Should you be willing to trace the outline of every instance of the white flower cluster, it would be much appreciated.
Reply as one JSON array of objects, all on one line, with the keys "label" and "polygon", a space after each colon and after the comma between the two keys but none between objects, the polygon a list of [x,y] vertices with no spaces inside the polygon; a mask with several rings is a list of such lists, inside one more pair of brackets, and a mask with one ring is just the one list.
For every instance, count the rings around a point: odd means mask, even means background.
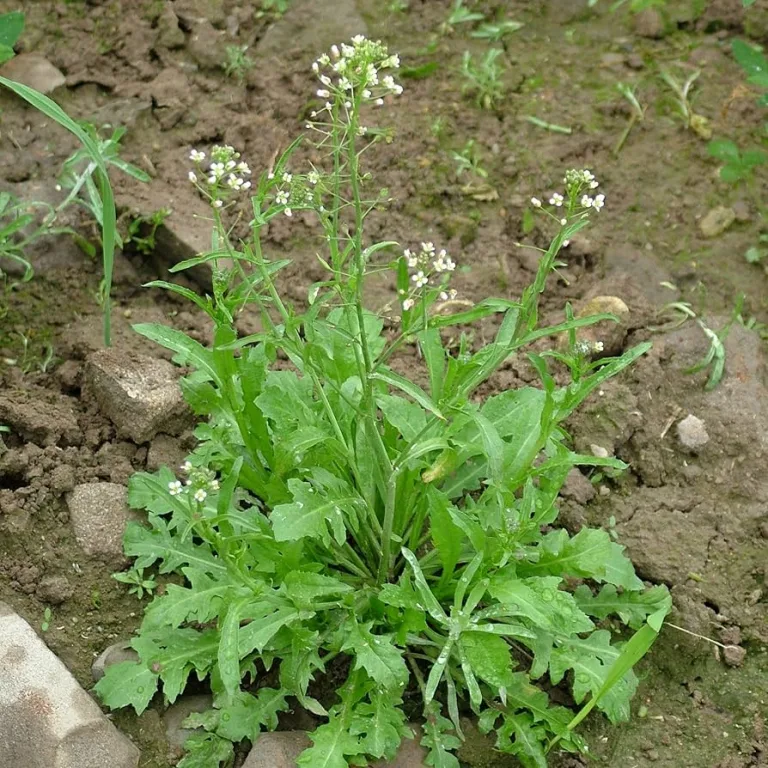
[{"label": "white flower cluster", "polygon": [[579,355],[585,357],[603,352],[604,346],[602,341],[597,341],[593,342],[586,340],[581,340],[576,342],[574,349],[574,352]]},{"label": "white flower cluster", "polygon": [[[558,210],[564,208],[567,214],[579,214],[591,210],[599,211],[605,206],[605,197],[602,193],[592,196],[585,191],[597,189],[599,184],[592,172],[586,169],[581,170],[572,169],[567,171],[563,179],[565,187],[565,193],[553,192],[548,199],[549,204]],[[556,214],[547,211],[548,215],[558,220],[561,225],[565,226],[568,222],[567,216],[562,218],[560,213]],[[543,205],[541,198],[532,197],[530,202],[533,207],[540,209]]]},{"label": "white flower cluster", "polygon": [[[400,290],[401,296],[406,296],[402,300],[402,306],[405,311],[412,309],[421,289],[428,285],[435,275],[444,274],[448,275],[456,269],[456,265],[443,248],[437,253],[433,242],[422,242],[419,251],[404,250],[403,254],[410,272],[410,279],[413,285],[409,292]],[[458,293],[453,288],[450,292],[442,291],[439,295],[442,300],[454,299]]]},{"label": "white flower cluster", "polygon": [[[293,216],[293,206],[307,207],[312,197],[311,191],[307,184],[314,188],[321,180],[320,174],[314,169],[304,176],[300,176],[295,178],[293,174],[287,171],[282,172],[279,179],[274,199],[275,204],[283,207],[283,213],[289,218]],[[275,179],[275,173],[269,173],[268,178],[271,181]]]},{"label": "white flower cluster", "polygon": [[[386,46],[379,41],[372,41],[360,34],[351,39],[351,44],[333,45],[328,54],[322,54],[312,65],[312,70],[318,77],[322,87],[317,90],[317,96],[326,100],[323,111],[333,112],[335,104],[340,104],[347,110],[352,109],[353,104],[367,102],[382,106],[387,95],[397,96],[403,92],[403,86],[396,82],[393,74],[382,74],[382,70],[399,68],[400,60],[397,54],[390,55]],[[360,135],[364,135],[368,130],[362,125],[357,128]],[[319,113],[313,112],[310,117],[316,118]],[[313,124],[309,122],[308,127],[313,128]]]},{"label": "white flower cluster", "polygon": [[189,476],[183,485],[180,480],[174,480],[168,483],[168,491],[170,496],[178,496],[187,493],[191,491],[193,500],[199,503],[204,502],[210,492],[218,491],[220,487],[219,482],[210,470],[199,468],[195,468],[189,461],[185,461],[180,468],[181,472]]},{"label": "white flower cluster", "polygon": [[[211,154],[211,161],[207,169],[202,168],[207,156],[205,152],[195,149],[190,152],[189,159],[195,164],[197,171],[189,171],[188,179],[206,194],[215,208],[223,207],[225,198],[228,192],[244,192],[251,188],[251,183],[247,178],[252,174],[248,164],[240,160],[240,153],[229,145],[217,146],[212,147]],[[206,182],[208,188],[203,190],[201,178]]]}]

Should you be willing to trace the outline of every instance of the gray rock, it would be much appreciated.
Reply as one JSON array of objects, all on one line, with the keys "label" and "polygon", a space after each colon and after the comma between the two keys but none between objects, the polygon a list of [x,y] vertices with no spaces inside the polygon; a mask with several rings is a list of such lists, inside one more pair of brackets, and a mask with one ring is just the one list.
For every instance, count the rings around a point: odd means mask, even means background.
[{"label": "gray rock", "polygon": [[181,447],[178,439],[165,434],[159,434],[152,441],[148,450],[146,467],[148,471],[155,471],[161,467],[166,466],[175,471],[185,458],[185,452]]},{"label": "gray rock", "polygon": [[723,233],[733,224],[736,219],[736,214],[732,208],[720,206],[711,210],[703,217],[699,223],[699,227],[701,232],[704,237],[711,238],[715,237]]},{"label": "gray rock", "polygon": [[634,15],[634,30],[636,34],[642,37],[653,39],[659,39],[663,37],[665,32],[665,26],[663,18],[658,10],[654,8],[647,8]]},{"label": "gray rock", "polygon": [[78,544],[86,554],[100,559],[117,568],[123,566],[127,561],[123,553],[122,543],[127,523],[131,520],[138,520],[139,516],[128,508],[126,501],[127,491],[124,486],[112,483],[87,483],[76,486],[67,498],[71,522]]},{"label": "gray rock", "polygon": [[694,415],[690,414],[677,424],[677,433],[681,444],[685,447],[691,450],[698,450],[708,443],[710,438],[707,432],[703,421]]},{"label": "gray rock", "polygon": [[104,716],[96,702],[84,691],[62,663],[25,621],[4,604],[0,603],[0,735],[0,753],[3,765],[32,768],[137,768],[140,755],[139,750]]},{"label": "gray rock", "polygon": [[[155,235],[156,245],[155,252],[163,264],[170,266],[210,250],[210,225],[206,219],[210,214],[210,210],[198,199],[178,199],[175,210],[158,228]],[[211,281],[211,269],[206,263],[186,270],[184,274],[192,279],[196,284],[205,289],[210,289]]]},{"label": "gray rock", "polygon": [[93,679],[97,682],[103,677],[107,668],[112,665],[126,661],[139,662],[139,657],[136,651],[132,648],[128,642],[123,641],[115,643],[107,647],[94,661],[91,668]]},{"label": "gray rock", "polygon": [[184,743],[197,729],[184,728],[183,723],[190,714],[204,712],[212,708],[213,702],[211,695],[195,695],[182,697],[169,707],[163,715],[162,719],[166,729],[166,735],[169,745],[177,752],[183,751]]},{"label": "gray rock", "polygon": [[39,599],[52,605],[59,605],[71,597],[75,591],[66,576],[60,575],[50,575],[42,578],[38,584],[36,591],[36,595]]},{"label": "gray rock", "polygon": [[733,667],[738,667],[742,666],[748,652],[743,647],[735,645],[729,645],[723,650],[723,654],[726,665]]},{"label": "gray rock", "polygon": [[0,67],[0,75],[28,86],[44,94],[48,94],[65,84],[66,78],[60,71],[41,55],[36,53],[24,53],[15,57]]},{"label": "gray rock", "polygon": [[262,734],[251,750],[242,768],[294,768],[298,757],[311,743],[305,731],[281,731]]},{"label": "gray rock", "polygon": [[187,425],[189,413],[179,386],[175,367],[166,361],[113,349],[104,349],[93,354],[88,358],[85,371],[86,383],[95,397],[102,412],[112,421],[121,437],[126,437],[139,444],[149,441],[159,432],[178,433]]},{"label": "gray rock", "polygon": [[157,36],[155,45],[162,48],[175,49],[183,47],[185,42],[185,35],[179,25],[179,19],[171,6],[166,4],[157,20]]},{"label": "gray rock", "polygon": [[297,51],[301,56],[314,59],[335,44],[343,42],[358,34],[367,34],[367,25],[358,10],[354,0],[294,0],[285,15],[269,27],[257,45],[256,53],[260,55],[273,56],[285,56]]},{"label": "gray rock", "polygon": [[195,22],[208,21],[215,27],[221,27],[225,22],[225,13],[223,0],[176,0],[173,5],[173,11],[186,26],[192,26]]},{"label": "gray rock", "polygon": [[225,62],[224,35],[213,27],[210,22],[204,20],[199,22],[193,27],[187,47],[190,55],[201,68],[211,70],[220,69]]},{"label": "gray rock", "polygon": [[594,498],[596,494],[594,486],[590,482],[581,472],[578,468],[574,467],[568,474],[561,490],[559,494],[565,498],[571,499],[579,504],[584,505]]},{"label": "gray rock", "polygon": [[607,458],[610,456],[610,452],[605,448],[597,444],[590,444],[590,450],[593,456],[600,458]]}]

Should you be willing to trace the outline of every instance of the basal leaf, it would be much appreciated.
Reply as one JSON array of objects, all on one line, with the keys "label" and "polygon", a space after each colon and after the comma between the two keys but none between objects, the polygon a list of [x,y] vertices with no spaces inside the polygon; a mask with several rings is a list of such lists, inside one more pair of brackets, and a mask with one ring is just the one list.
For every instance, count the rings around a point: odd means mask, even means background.
[{"label": "basal leaf", "polygon": [[239,637],[240,624],[243,611],[249,598],[245,598],[230,603],[227,609],[226,615],[221,625],[217,659],[219,676],[226,693],[231,696],[239,689],[241,678],[240,670]]},{"label": "basal leaf", "polygon": [[145,663],[127,661],[111,665],[106,668],[104,676],[98,681],[94,689],[105,705],[113,709],[132,706],[139,716],[148,706],[157,689],[158,681],[158,675],[150,670]]},{"label": "basal leaf", "polygon": [[312,381],[307,377],[299,378],[293,371],[286,370],[282,371],[269,371],[261,393],[256,399],[256,404],[261,411],[272,423],[275,430],[284,433],[290,432],[298,425],[305,427],[315,423],[313,387]]},{"label": "basal leaf", "polygon": [[460,638],[460,644],[475,675],[496,688],[508,688],[512,682],[512,662],[509,645],[500,635],[482,632],[463,632]]},{"label": "basal leaf", "polygon": [[532,716],[526,713],[509,714],[505,712],[503,724],[497,730],[498,737],[497,746],[501,751],[514,754],[525,768],[547,768],[547,761],[544,747],[548,736],[546,730],[540,726],[534,725]]},{"label": "basal leaf", "polygon": [[625,624],[634,629],[639,629],[645,622],[648,616],[660,610],[667,612],[671,607],[672,601],[667,588],[662,585],[657,585],[643,592],[623,592],[619,594],[615,586],[606,583],[601,589],[598,595],[594,595],[587,585],[581,585],[576,589],[574,596],[580,608],[589,615],[602,619],[612,614],[618,615]]},{"label": "basal leaf", "polygon": [[364,669],[373,680],[388,691],[400,691],[404,689],[409,679],[409,673],[402,653],[393,643],[390,635],[375,635],[370,632],[372,622],[361,624],[354,620],[347,622],[346,640],[341,650],[353,653],[355,658],[355,669]]},{"label": "basal leaf", "polygon": [[310,736],[313,746],[304,751],[297,762],[298,768],[348,768],[348,757],[359,755],[363,752],[360,738],[351,733],[345,723],[344,718],[338,715],[332,715],[329,722],[318,727]]},{"label": "basal leaf", "polygon": [[254,610],[250,611],[251,621],[240,628],[238,635],[239,655],[241,659],[255,649],[260,653],[279,630],[283,627],[301,618],[301,614],[293,607],[280,607],[275,609],[268,603],[259,604],[259,611]]},{"label": "basal leaf", "polygon": [[292,571],[286,575],[282,586],[288,598],[301,608],[307,607],[311,608],[312,602],[320,599],[324,600],[353,591],[353,587],[333,577],[321,574],[302,571]]},{"label": "basal leaf", "polygon": [[177,765],[177,768],[217,768],[223,762],[229,761],[234,756],[234,748],[232,742],[213,733],[193,733],[186,741],[184,746],[187,753]]},{"label": "basal leaf", "polygon": [[631,561],[623,555],[623,548],[612,540],[608,532],[600,529],[582,528],[575,536],[569,537],[566,531],[562,529],[551,531],[542,538],[538,547],[539,558],[537,562],[520,564],[519,573],[524,576],[548,574],[589,578],[599,582],[607,582],[631,590],[642,590],[644,585],[636,575]]},{"label": "basal leaf", "polygon": [[358,704],[355,708],[350,731],[353,735],[361,737],[360,747],[364,753],[373,757],[393,760],[403,738],[413,738],[413,732],[407,727],[405,715],[401,708],[402,701],[397,697],[379,690],[374,690],[369,695],[370,701]]},{"label": "basal leaf", "polygon": [[291,643],[290,652],[284,655],[280,665],[280,683],[301,701],[306,694],[309,682],[313,680],[315,671],[324,671],[324,664],[318,652],[320,636],[318,630],[310,630],[301,626],[291,627]]},{"label": "basal leaf", "polygon": [[492,579],[489,588],[490,594],[510,610],[511,614],[525,617],[531,621],[534,626],[544,630],[560,634],[571,634],[589,631],[594,628],[592,622],[578,607],[572,595],[559,589],[561,579],[556,577],[539,577],[520,579],[502,572]]},{"label": "basal leaf", "polygon": [[441,714],[438,702],[432,702],[425,710],[425,722],[423,726],[424,735],[419,743],[429,751],[424,764],[436,768],[460,768],[459,761],[452,751],[461,746],[461,741],[453,732],[453,724]]},{"label": "basal leaf", "polygon": [[463,531],[454,523],[448,510],[451,504],[447,497],[435,489],[430,487],[427,497],[428,510],[430,519],[430,534],[435,547],[438,551],[443,571],[443,583],[451,577],[461,554],[464,537]]}]

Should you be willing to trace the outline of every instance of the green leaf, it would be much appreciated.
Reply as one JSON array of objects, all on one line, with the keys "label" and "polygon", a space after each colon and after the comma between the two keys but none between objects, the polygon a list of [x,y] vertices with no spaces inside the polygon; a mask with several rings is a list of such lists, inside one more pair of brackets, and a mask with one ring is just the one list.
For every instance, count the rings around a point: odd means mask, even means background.
[{"label": "green leaf", "polygon": [[360,738],[350,733],[343,718],[337,715],[332,715],[328,723],[322,725],[309,735],[314,745],[302,753],[297,763],[298,768],[348,768],[348,763],[347,757],[358,755],[362,753]]},{"label": "green leaf", "polygon": [[[320,635],[318,631],[312,631],[302,626],[290,627],[291,637],[290,653],[283,656],[280,666],[280,681],[284,688],[290,691],[306,708],[316,711],[306,703],[306,694],[309,683],[314,679],[315,670],[324,671],[324,664],[318,652],[320,648]],[[321,709],[317,714],[326,715],[325,709]]]},{"label": "green leaf", "polygon": [[732,41],[732,50],[736,60],[750,77],[759,76],[768,73],[768,62],[765,57],[757,48],[742,40],[737,39]]},{"label": "green leaf", "polygon": [[278,631],[283,627],[303,617],[294,607],[282,607],[272,610],[272,604],[264,603],[259,606],[262,610],[258,613],[252,610],[251,616],[252,620],[240,629],[238,634],[239,652],[240,659],[255,649],[260,653]]},{"label": "green leaf", "polygon": [[426,425],[426,415],[424,411],[418,404],[396,395],[378,395],[375,400],[387,421],[396,429],[406,442],[411,442],[420,434]]},{"label": "green leaf", "polygon": [[328,598],[336,596],[353,591],[353,587],[335,578],[323,574],[300,571],[292,571],[285,576],[283,587],[288,598],[301,608],[310,607],[314,601],[322,598],[323,602]]},{"label": "green leaf", "polygon": [[534,722],[545,722],[552,733],[565,735],[569,723],[572,718],[572,712],[564,707],[560,706],[550,706],[549,696],[539,688],[531,683],[526,673],[519,672],[512,675],[512,680],[506,691],[507,706],[510,711],[519,710],[525,710],[531,714]]},{"label": "green leaf", "polygon": [[271,518],[275,539],[279,541],[289,541],[310,538],[320,539],[327,547],[331,540],[329,528],[338,544],[342,545],[346,540],[345,512],[356,517],[357,511],[365,502],[338,478],[339,485],[328,494],[307,482],[292,478],[286,484],[294,500],[290,503],[278,505],[272,511]]},{"label": "green leaf", "polygon": [[212,733],[193,733],[186,741],[184,745],[187,753],[177,765],[177,768],[217,768],[223,762],[229,761],[234,755],[233,743]]},{"label": "green leaf", "polygon": [[461,554],[464,538],[464,533],[453,521],[448,510],[451,505],[446,496],[430,486],[427,496],[428,510],[430,521],[430,533],[433,543],[439,554],[443,572],[441,582],[445,582],[453,576],[453,572]]},{"label": "green leaf", "polygon": [[560,578],[551,576],[520,579],[502,572],[492,579],[488,590],[490,594],[507,608],[511,615],[523,616],[531,621],[535,627],[559,634],[569,634],[585,632],[593,629],[593,624],[589,619],[578,607],[572,595],[559,589]]},{"label": "green leaf", "polygon": [[738,161],[740,153],[738,147],[733,141],[726,139],[718,139],[710,142],[707,146],[708,153],[712,156],[723,161]]},{"label": "green leaf", "polygon": [[15,11],[0,15],[0,44],[12,49],[15,45],[23,32],[25,22],[25,18],[23,12]]},{"label": "green leaf", "polygon": [[153,323],[133,324],[133,330],[145,337],[176,353],[174,360],[182,365],[189,366],[205,372],[212,380],[219,382],[215,369],[212,352],[182,332],[160,324]]},{"label": "green leaf", "polygon": [[482,632],[463,632],[460,637],[460,644],[473,671],[477,676],[496,688],[508,688],[512,683],[512,662],[509,645],[500,635]]},{"label": "green leaf", "polygon": [[[572,688],[575,703],[581,703],[589,692],[594,696],[603,689],[609,670],[614,662],[619,658],[620,650],[610,645],[610,633],[606,630],[597,630],[585,640],[571,639],[564,641],[562,645],[553,649],[550,660],[550,679],[555,686],[562,680],[567,670],[572,669],[574,674]],[[620,679],[616,680],[610,689],[605,691],[597,705],[613,723],[628,721],[630,714],[630,701],[637,687],[638,681],[633,672],[629,669]]]},{"label": "green leaf", "polygon": [[110,665],[106,668],[104,676],[98,681],[94,689],[104,704],[111,709],[132,706],[139,716],[148,706],[157,689],[158,681],[158,675],[151,671],[145,664],[128,661]]},{"label": "green leaf", "polygon": [[352,735],[361,737],[360,750],[370,756],[392,760],[396,754],[403,738],[413,738],[413,733],[406,725],[405,715],[401,708],[402,701],[386,692],[375,690],[370,693],[370,702],[362,702],[355,707],[353,720],[350,729]]},{"label": "green leaf", "polygon": [[502,724],[497,730],[498,737],[497,746],[501,751],[515,755],[525,768],[547,768],[547,761],[544,749],[544,745],[547,739],[547,734],[544,728],[534,725],[532,716],[526,713],[510,714],[504,712],[504,720]]},{"label": "green leaf", "polygon": [[218,669],[222,684],[227,694],[231,696],[239,689],[241,680],[239,647],[238,642],[241,617],[248,598],[230,603],[220,630],[220,637],[218,651]]},{"label": "green leaf", "polygon": [[536,550],[539,554],[538,561],[530,563],[520,563],[518,571],[521,576],[554,575],[567,575],[593,579],[598,582],[607,582],[628,590],[638,591],[643,589],[643,583],[636,575],[632,563],[623,553],[624,548],[613,541],[608,532],[600,529],[582,528],[575,536],[569,537],[566,531],[562,529],[551,531],[542,538]]},{"label": "green leaf", "polygon": [[648,616],[662,609],[666,614],[671,608],[672,602],[667,586],[658,585],[642,592],[624,592],[619,594],[615,586],[607,584],[602,587],[598,595],[594,595],[588,586],[582,584],[576,589],[574,596],[580,608],[589,615],[602,619],[612,614],[618,615],[625,624],[634,629],[639,629],[645,622]]},{"label": "green leaf", "polygon": [[387,691],[398,692],[404,689],[409,679],[409,673],[402,652],[393,644],[391,635],[375,635],[370,632],[372,622],[360,625],[353,616],[346,624],[346,638],[341,650],[354,653],[355,659],[354,669],[365,669],[369,676]]},{"label": "green leaf", "polygon": [[177,627],[188,621],[204,624],[216,618],[228,593],[234,588],[229,581],[219,581],[209,576],[204,570],[193,566],[180,569],[190,583],[189,588],[170,583],[166,587],[166,594],[157,597],[146,607],[142,626],[146,628],[165,626]]},{"label": "green leaf", "polygon": [[439,402],[442,396],[443,382],[445,374],[445,354],[439,330],[435,329],[428,329],[418,334],[419,346],[429,374],[431,395],[434,402]]},{"label": "green leaf", "polygon": [[264,415],[272,421],[276,432],[290,432],[298,425],[305,427],[311,425],[315,420],[313,405],[313,384],[309,378],[300,378],[292,371],[270,371],[267,375],[263,390],[255,402]]},{"label": "green leaf", "polygon": [[371,374],[370,378],[377,380],[383,381],[393,387],[402,391],[413,399],[422,406],[443,421],[447,420],[438,407],[426,393],[422,389],[412,382],[404,377],[390,370],[385,369]]},{"label": "green leaf", "polygon": [[459,761],[451,751],[461,746],[461,740],[452,733],[453,729],[452,723],[441,714],[438,702],[433,702],[425,708],[425,722],[423,726],[424,735],[419,743],[429,751],[424,764],[436,768],[460,768]]}]

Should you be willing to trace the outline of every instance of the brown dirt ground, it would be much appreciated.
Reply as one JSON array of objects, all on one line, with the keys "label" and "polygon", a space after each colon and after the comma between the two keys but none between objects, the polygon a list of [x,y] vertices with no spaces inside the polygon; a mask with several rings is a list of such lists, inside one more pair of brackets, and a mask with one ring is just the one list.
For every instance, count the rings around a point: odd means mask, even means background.
[{"label": "brown dirt ground", "polygon": [[[701,69],[694,108],[710,119],[716,136],[755,146],[767,114],[736,90],[744,76],[730,55],[730,38],[747,34],[768,45],[768,14],[759,1],[746,17],[739,0],[671,3],[657,39],[625,10],[610,15],[605,1],[590,13],[580,0],[482,1],[477,8],[526,22],[506,43],[508,95],[495,111],[481,111],[462,97],[459,67],[463,50],[483,51],[487,44],[462,33],[436,34],[448,12],[449,0],[411,0],[405,13],[380,0],[295,0],[282,20],[255,17],[252,4],[223,0],[125,0],[21,2],[29,23],[21,49],[44,54],[68,79],[53,96],[77,118],[127,125],[124,156],[153,175],[149,186],[117,180],[121,209],[146,214],[165,206],[173,210],[151,258],[129,248],[116,258],[115,346],[162,354],[129,330],[134,321],[160,320],[206,340],[208,327],[187,305],[139,286],[161,276],[186,248],[205,247],[205,209],[186,182],[188,149],[223,141],[234,144],[257,170],[299,131],[312,105],[311,60],[328,45],[361,30],[384,39],[409,67],[437,61],[435,74],[405,81],[406,92],[380,119],[393,130],[394,142],[377,146],[368,159],[376,184],[388,189],[394,203],[370,219],[369,236],[408,244],[430,239],[445,247],[463,267],[455,284],[464,298],[517,297],[535,272],[536,258],[515,243],[544,245],[548,235],[545,225],[523,232],[527,199],[556,189],[565,167],[590,167],[601,180],[608,204],[586,236],[572,243],[567,265],[552,282],[544,302],[544,321],[558,321],[567,300],[579,304],[596,295],[621,296],[632,312],[620,345],[652,338],[654,349],[630,371],[595,395],[569,425],[578,448],[600,445],[632,464],[626,476],[567,487],[562,505],[564,525],[613,525],[645,580],[669,585],[675,598],[674,625],[747,650],[741,666],[728,667],[717,648],[669,626],[639,670],[644,680],[631,723],[615,729],[596,717],[587,726],[594,763],[625,768],[743,768],[768,765],[768,584],[768,377],[764,342],[757,331],[736,326],[728,337],[726,375],[714,392],[703,391],[703,378],[684,373],[707,349],[698,327],[653,333],[658,308],[677,297],[692,302],[714,328],[723,326],[740,291],[746,294],[745,317],[768,323],[768,277],[742,257],[762,227],[757,190],[723,185],[704,142],[674,119],[658,70],[679,63]],[[111,569],[77,550],[63,496],[76,483],[100,479],[121,483],[147,463],[148,447],[120,441],[82,387],[82,361],[102,343],[97,293],[101,269],[63,237],[33,248],[36,277],[5,296],[0,324],[0,421],[11,426],[0,461],[0,596],[37,627],[47,605],[54,613],[45,640],[87,688],[94,655],[135,628],[142,606],[109,576]],[[75,145],[49,121],[3,92],[0,96],[0,186],[22,197],[56,200],[54,176]],[[320,271],[313,258],[317,230],[299,215],[271,226],[268,247],[295,260],[284,279],[286,293],[300,304]],[[142,768],[169,766],[157,708],[138,718],[120,712],[115,719],[143,748]],[[611,152],[629,117],[615,82],[635,84],[647,112],[617,157]],[[226,44],[247,45],[256,65],[241,86],[217,68]],[[476,140],[489,179],[458,178],[448,152]],[[676,423],[690,412],[703,419],[711,440],[699,453],[686,450],[677,439]],[[703,238],[699,219],[717,205],[737,205],[740,219],[718,238]],[[524,363],[512,359],[492,384],[496,390],[532,379]],[[461,755],[468,766],[510,765],[472,743]],[[56,605],[43,584],[53,576],[66,576],[73,594]],[[573,128],[570,136],[546,131],[522,119],[527,114]],[[395,299],[391,285],[377,284],[368,298],[374,307]],[[168,38],[167,21],[174,11],[181,20],[182,38]],[[254,329],[254,318],[240,318],[243,333]],[[54,360],[42,366],[46,345],[52,345]],[[212,26],[194,27],[197,16],[210,17]],[[170,453],[190,446],[184,436]]]}]

